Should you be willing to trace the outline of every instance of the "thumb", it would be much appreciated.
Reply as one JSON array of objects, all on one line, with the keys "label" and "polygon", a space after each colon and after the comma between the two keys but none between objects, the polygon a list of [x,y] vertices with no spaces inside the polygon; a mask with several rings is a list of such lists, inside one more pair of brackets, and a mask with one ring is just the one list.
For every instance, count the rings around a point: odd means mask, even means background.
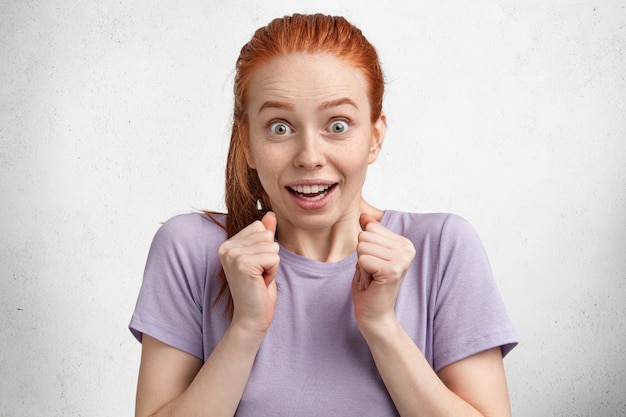
[{"label": "thumb", "polygon": [[364,213],[360,214],[359,222],[362,230],[365,230],[366,226],[371,222],[378,223],[378,221],[373,217],[368,214]]},{"label": "thumb", "polygon": [[261,221],[267,230],[270,230],[274,235],[276,231],[276,229],[277,221],[274,213],[270,211],[266,213],[263,217]]}]

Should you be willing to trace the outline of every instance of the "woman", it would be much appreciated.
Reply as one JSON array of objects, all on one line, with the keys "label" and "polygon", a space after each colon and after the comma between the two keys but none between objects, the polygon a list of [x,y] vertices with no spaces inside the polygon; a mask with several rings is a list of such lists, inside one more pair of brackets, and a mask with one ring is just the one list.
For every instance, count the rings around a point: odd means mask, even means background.
[{"label": "woman", "polygon": [[148,258],[144,280],[130,328],[143,345],[135,415],[304,416],[389,416],[502,416],[511,415],[502,358],[517,342],[495,285],[480,241],[466,221],[452,215],[423,215],[376,209],[363,200],[362,189],[368,165],[374,162],[384,139],[387,116],[381,111],[384,81],[376,51],[356,28],[340,17],[296,15],[275,20],[257,32],[242,49],[236,66],[234,118],[226,174],[228,216],[214,213],[181,215],[170,220],[157,232]]}]

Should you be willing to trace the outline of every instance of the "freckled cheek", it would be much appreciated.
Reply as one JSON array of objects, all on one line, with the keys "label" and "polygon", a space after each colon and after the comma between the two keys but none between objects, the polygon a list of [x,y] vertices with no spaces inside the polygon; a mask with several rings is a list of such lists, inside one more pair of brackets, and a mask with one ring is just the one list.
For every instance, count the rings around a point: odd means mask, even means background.
[{"label": "freckled cheek", "polygon": [[258,169],[262,170],[264,176],[269,177],[277,177],[284,171],[286,167],[289,163],[284,157],[282,158],[278,155],[274,154],[265,155],[262,159],[262,166],[258,167]]},{"label": "freckled cheek", "polygon": [[250,150],[251,154],[254,160],[257,170],[262,169],[273,166],[278,163],[281,158],[281,152],[274,148],[269,147],[258,144],[255,144],[251,139]]},{"label": "freckled cheek", "polygon": [[280,177],[280,174],[284,166],[284,162],[274,154],[270,153],[256,153],[255,158],[257,175],[258,175],[264,188],[267,192],[268,187],[275,187]]},{"label": "freckled cheek", "polygon": [[351,149],[346,152],[336,152],[331,154],[332,156],[331,160],[338,166],[343,168],[346,172],[352,172],[357,173],[366,171],[369,164],[369,154],[359,149]]},{"label": "freckled cheek", "polygon": [[259,176],[260,181],[264,191],[267,193],[271,201],[273,201],[277,198],[280,193],[281,188],[278,184],[278,177],[275,175],[270,175],[266,172],[259,172],[257,169],[257,173]]}]

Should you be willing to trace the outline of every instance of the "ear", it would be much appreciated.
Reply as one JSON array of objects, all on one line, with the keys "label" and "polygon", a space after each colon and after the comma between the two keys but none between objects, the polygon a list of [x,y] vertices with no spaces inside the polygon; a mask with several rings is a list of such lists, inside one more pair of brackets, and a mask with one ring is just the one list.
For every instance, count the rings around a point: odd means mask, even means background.
[{"label": "ear", "polygon": [[231,136],[231,142],[236,144],[235,157],[236,160],[240,161],[241,152],[242,152],[246,160],[248,167],[252,169],[256,169],[256,165],[250,147],[250,143],[248,133],[248,129],[245,123],[239,120],[235,120],[233,123],[233,136]]},{"label": "ear", "polygon": [[376,159],[382,146],[386,130],[387,125],[386,118],[386,114],[382,111],[379,117],[373,124],[372,127],[372,135],[369,154],[368,163],[372,164]]}]

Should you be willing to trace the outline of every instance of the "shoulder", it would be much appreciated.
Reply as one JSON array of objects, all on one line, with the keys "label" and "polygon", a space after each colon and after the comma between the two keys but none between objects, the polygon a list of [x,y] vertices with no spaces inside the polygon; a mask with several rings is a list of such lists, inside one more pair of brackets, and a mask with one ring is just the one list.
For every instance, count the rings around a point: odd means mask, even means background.
[{"label": "shoulder", "polygon": [[221,266],[217,254],[217,248],[226,238],[226,232],[215,222],[225,220],[225,215],[214,216],[216,221],[201,213],[191,213],[175,216],[163,223],[154,236],[149,252],[144,273],[144,285],[161,288],[165,285],[169,285],[189,291],[189,296],[197,305],[201,305],[207,277],[215,276]]},{"label": "shoulder", "polygon": [[179,241],[194,240],[200,238],[214,237],[219,240],[225,238],[226,234],[225,229],[220,225],[225,225],[226,215],[220,214],[213,215],[214,220],[207,215],[202,213],[187,213],[175,216],[164,222],[157,232],[155,237],[173,241]]},{"label": "shoulder", "polygon": [[382,221],[385,227],[412,240],[434,239],[438,241],[447,242],[468,238],[473,238],[476,234],[475,230],[468,220],[458,215],[450,213],[416,213],[387,210]]},{"label": "shoulder", "polygon": [[448,264],[452,260],[467,260],[475,257],[474,262],[480,261],[485,263],[486,257],[485,249],[480,238],[471,223],[459,215],[448,213],[411,213],[395,211],[388,211],[383,219],[383,225],[393,232],[403,236],[412,241],[417,252],[441,266]]},{"label": "shoulder", "polygon": [[216,276],[221,267],[216,249],[226,237],[226,233],[218,223],[225,220],[224,215],[214,215],[215,221],[205,214],[197,213],[189,213],[173,217],[162,224],[154,236],[145,266],[142,285],[130,328],[139,340],[144,332],[163,342],[200,358],[203,358],[202,343],[202,315],[209,307]]},{"label": "shoulder", "polygon": [[205,258],[207,254],[213,253],[218,246],[226,239],[226,232],[217,222],[225,224],[226,216],[222,214],[213,215],[215,221],[205,214],[201,213],[188,213],[175,216],[164,222],[155,234],[151,247],[151,253],[160,254],[171,254],[191,260],[199,261]]}]

